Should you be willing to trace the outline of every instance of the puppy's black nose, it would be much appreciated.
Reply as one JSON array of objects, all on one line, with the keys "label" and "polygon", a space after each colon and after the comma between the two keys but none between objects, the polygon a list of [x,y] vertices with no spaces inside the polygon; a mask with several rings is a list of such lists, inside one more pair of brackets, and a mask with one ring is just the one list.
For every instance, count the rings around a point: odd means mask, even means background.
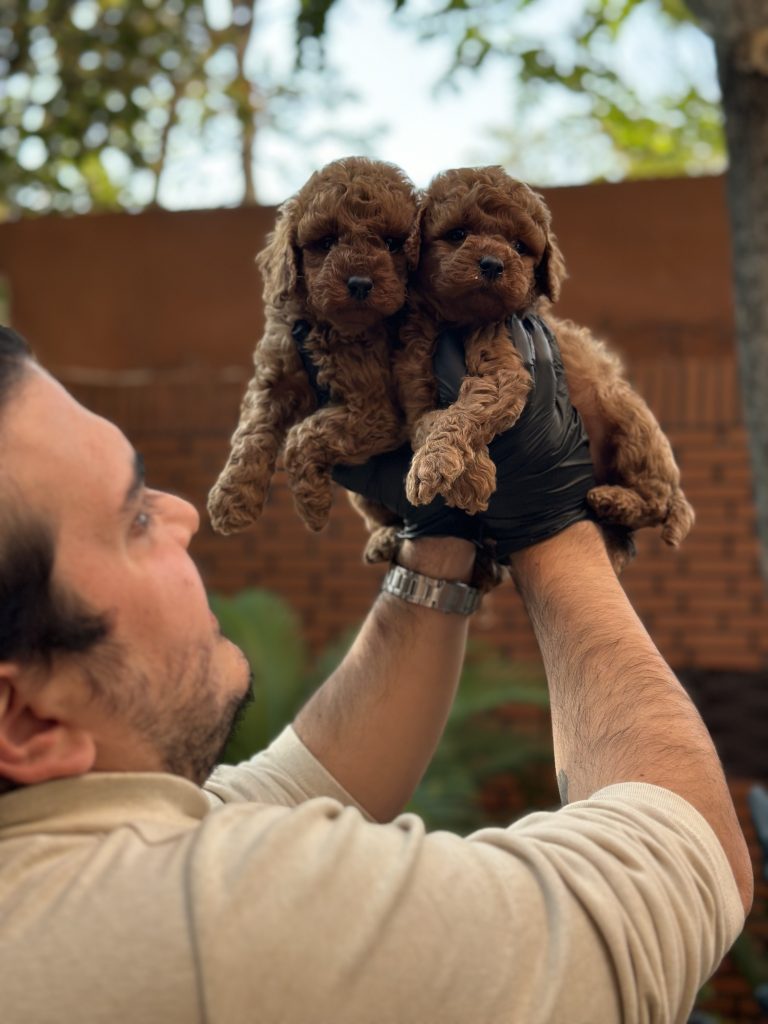
[{"label": "puppy's black nose", "polygon": [[500,276],[503,270],[503,262],[494,257],[485,255],[479,261],[479,265],[483,276],[489,280],[494,280]]},{"label": "puppy's black nose", "polygon": [[373,286],[373,282],[369,277],[351,276],[347,282],[348,289],[350,294],[353,298],[361,301],[366,299]]}]

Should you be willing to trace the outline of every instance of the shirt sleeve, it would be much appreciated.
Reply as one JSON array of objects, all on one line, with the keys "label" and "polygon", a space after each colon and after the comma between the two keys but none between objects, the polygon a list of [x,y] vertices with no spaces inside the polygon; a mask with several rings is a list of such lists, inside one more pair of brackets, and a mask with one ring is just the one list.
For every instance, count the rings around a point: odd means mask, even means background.
[{"label": "shirt sleeve", "polygon": [[237,765],[219,765],[202,787],[213,807],[234,802],[259,802],[293,807],[309,799],[327,795],[345,806],[355,806],[367,820],[372,820],[368,814],[311,753],[299,738],[292,726],[287,726],[266,750]]},{"label": "shirt sleeve", "polygon": [[[357,810],[332,800],[310,800],[294,810],[264,807],[257,830],[248,808],[238,804],[208,816],[197,836],[191,873],[201,984],[211,1019],[234,1022],[243,1006],[259,1006],[260,1019],[302,1024],[309,1020],[332,1020],[337,1024],[401,1024],[405,1022],[567,1024],[684,1024],[699,988],[715,969],[743,925],[743,912],[733,876],[716,836],[695,809],[671,792],[641,783],[609,787],[560,811],[530,815],[508,829],[485,829],[465,839],[446,833],[425,833],[422,821],[408,814],[387,825],[365,822]],[[220,921],[226,920],[228,941],[221,943]]]}]

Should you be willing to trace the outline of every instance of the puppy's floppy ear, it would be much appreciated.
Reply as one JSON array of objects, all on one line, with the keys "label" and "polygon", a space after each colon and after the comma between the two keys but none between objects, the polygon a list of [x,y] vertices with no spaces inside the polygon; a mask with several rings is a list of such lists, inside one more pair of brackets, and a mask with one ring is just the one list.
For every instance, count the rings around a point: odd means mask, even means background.
[{"label": "puppy's floppy ear", "polygon": [[296,244],[296,222],[297,204],[294,199],[290,199],[279,208],[274,230],[269,234],[265,248],[257,255],[256,262],[264,281],[264,299],[267,304],[278,304],[295,294],[298,277],[298,256]]},{"label": "puppy's floppy ear", "polygon": [[536,284],[539,294],[546,295],[553,303],[558,299],[562,282],[567,275],[563,257],[554,234],[548,231],[546,245],[543,256],[535,271]]},{"label": "puppy's floppy ear", "polygon": [[421,245],[421,232],[425,209],[422,203],[417,212],[413,224],[404,245],[404,252],[406,256],[407,263],[409,270],[414,270],[418,267]]}]

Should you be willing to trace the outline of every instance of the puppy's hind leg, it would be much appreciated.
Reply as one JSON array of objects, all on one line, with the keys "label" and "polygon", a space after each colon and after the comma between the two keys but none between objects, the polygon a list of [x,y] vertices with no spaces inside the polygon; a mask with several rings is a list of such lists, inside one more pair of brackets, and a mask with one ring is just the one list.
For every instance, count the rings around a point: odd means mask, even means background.
[{"label": "puppy's hind leg", "polygon": [[351,491],[348,496],[350,503],[362,518],[369,533],[369,537],[362,557],[366,563],[373,564],[391,561],[397,552],[401,542],[398,536],[399,530],[403,524],[401,518],[382,505]]},{"label": "puppy's hind leg", "polygon": [[639,493],[635,490],[619,485],[600,485],[590,490],[587,495],[588,503],[597,516],[600,522],[636,529],[646,526],[658,524],[664,516],[668,503],[668,495],[661,492],[654,496]]},{"label": "puppy's hind leg", "polygon": [[663,540],[671,546],[676,547],[683,541],[694,525],[695,519],[695,511],[680,488],[676,488],[670,502],[667,517],[662,527],[661,534]]}]

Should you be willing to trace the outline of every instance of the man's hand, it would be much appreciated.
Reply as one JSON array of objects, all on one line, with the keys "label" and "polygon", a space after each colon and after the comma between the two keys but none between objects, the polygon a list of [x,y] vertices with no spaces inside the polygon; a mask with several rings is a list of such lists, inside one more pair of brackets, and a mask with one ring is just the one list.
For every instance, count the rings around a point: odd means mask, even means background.
[{"label": "man's hand", "polygon": [[[496,438],[489,449],[497,468],[497,487],[486,512],[471,516],[447,506],[441,497],[426,506],[412,506],[405,496],[404,482],[412,455],[410,446],[373,458],[360,467],[336,466],[334,480],[395,512],[405,522],[401,534],[404,538],[447,535],[465,538],[480,543],[491,541],[495,558],[505,563],[511,553],[554,535],[573,523],[587,518],[586,493],[594,484],[587,437],[577,413],[570,404],[562,363],[555,340],[541,320],[531,315],[523,319],[513,317],[508,320],[509,336],[535,382],[523,414],[513,428]],[[444,407],[456,399],[466,370],[463,337],[460,331],[448,329],[439,336],[433,364],[441,403]]]},{"label": "man's hand", "polygon": [[400,535],[405,539],[415,539],[423,537],[450,536],[461,538],[479,543],[481,539],[482,525],[477,518],[468,515],[460,510],[448,507],[440,495],[427,505],[415,506],[408,501],[405,492],[405,479],[414,453],[409,443],[394,451],[377,456],[358,466],[336,465],[333,470],[333,479],[344,487],[386,507],[400,518],[404,524]]},{"label": "man's hand", "polygon": [[580,418],[570,401],[562,360],[554,337],[542,320],[532,315],[523,318],[511,317],[508,321],[510,339],[520,353],[535,383],[521,417],[512,428],[494,439],[488,447],[497,469],[497,486],[486,511],[479,514],[483,527],[483,536],[495,542],[495,559],[507,563],[511,553],[556,535],[572,524],[590,517],[585,497],[595,483],[587,436]]}]

